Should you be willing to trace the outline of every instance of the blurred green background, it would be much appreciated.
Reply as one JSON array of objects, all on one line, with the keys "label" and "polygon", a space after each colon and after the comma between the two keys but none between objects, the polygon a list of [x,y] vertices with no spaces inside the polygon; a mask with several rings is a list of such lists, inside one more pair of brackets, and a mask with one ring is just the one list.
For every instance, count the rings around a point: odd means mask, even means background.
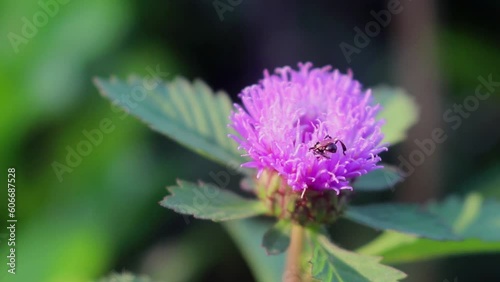
[{"label": "blurred green background", "polygon": [[[94,281],[113,272],[129,271],[146,275],[157,281],[254,281],[251,271],[227,232],[221,225],[183,217],[157,205],[166,194],[165,186],[174,184],[176,178],[211,181],[208,174],[220,168],[150,130],[134,118],[114,111],[109,102],[100,96],[91,81],[94,76],[126,76],[132,73],[146,77],[153,68],[165,73],[159,77],[167,80],[179,75],[192,79],[202,78],[215,89],[225,89],[235,99],[242,88],[257,81],[264,69],[310,61],[317,65],[330,64],[343,71],[352,69],[356,77],[367,87],[382,83],[406,87],[421,105],[421,122],[411,133],[408,142],[395,147],[385,158],[397,164],[397,156],[414,149],[413,138],[428,138],[433,126],[441,126],[450,136],[434,156],[394,192],[371,196],[370,200],[395,199],[410,201],[439,198],[448,193],[465,193],[473,188],[485,196],[500,198],[500,87],[454,131],[442,121],[442,114],[453,105],[474,94],[480,76],[492,74],[495,81],[500,81],[500,27],[497,22],[500,9],[499,1],[423,1],[421,5],[402,1],[404,8],[348,63],[339,46],[342,41],[352,44],[356,26],[362,28],[374,18],[369,12],[387,9],[386,1],[254,1],[238,1],[220,16],[212,1],[53,0],[31,1],[0,0],[0,123],[1,181],[6,183],[7,167],[16,167],[17,207],[17,275],[7,274],[6,229],[0,232],[0,281]],[[407,281],[500,281],[499,255],[476,255],[397,265],[411,276]],[[87,138],[83,132],[97,129],[105,118],[111,120],[114,130],[102,138],[78,164],[60,175],[54,169],[54,162],[66,164],[67,153]],[[376,232],[340,221],[336,238],[343,246],[356,246],[375,236]],[[7,191],[0,193],[2,206],[7,207]],[[429,92],[419,90],[418,85],[434,85]],[[6,208],[0,208],[3,227],[7,217]],[[25,20],[37,24],[30,28]]]}]

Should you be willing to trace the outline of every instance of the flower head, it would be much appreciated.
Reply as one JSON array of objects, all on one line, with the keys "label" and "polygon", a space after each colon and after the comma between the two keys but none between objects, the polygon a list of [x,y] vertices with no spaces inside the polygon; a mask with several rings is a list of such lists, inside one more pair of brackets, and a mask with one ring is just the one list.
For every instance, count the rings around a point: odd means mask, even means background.
[{"label": "flower head", "polygon": [[370,90],[363,91],[360,83],[352,78],[351,72],[345,75],[336,70],[332,71],[330,66],[319,68],[312,68],[312,63],[298,64],[298,70],[286,67],[276,69],[275,74],[264,71],[264,78],[257,84],[245,88],[240,95],[244,108],[238,105],[231,116],[231,125],[239,135],[230,135],[239,144],[239,148],[246,151],[251,160],[242,165],[258,169],[258,175],[265,171],[277,173],[294,191],[303,193],[307,190],[322,191],[335,191],[338,195],[343,189],[352,190],[351,180],[380,167],[378,154],[388,149],[381,142],[383,138],[381,128],[383,121],[375,118],[381,106],[373,102]]}]

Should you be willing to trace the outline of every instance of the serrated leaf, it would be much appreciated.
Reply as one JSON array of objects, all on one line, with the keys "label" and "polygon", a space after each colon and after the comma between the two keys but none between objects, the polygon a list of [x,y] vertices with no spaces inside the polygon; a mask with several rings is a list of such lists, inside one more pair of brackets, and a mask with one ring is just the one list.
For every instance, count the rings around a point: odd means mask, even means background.
[{"label": "serrated leaf", "polygon": [[398,88],[393,88],[385,86],[379,86],[372,89],[373,95],[376,102],[381,104],[382,108],[377,118],[385,119],[386,123],[382,128],[384,135],[383,143],[387,143],[393,145],[405,139],[409,128],[417,122],[418,118],[418,108],[413,98],[402,89]]},{"label": "serrated leaf", "polygon": [[483,200],[478,194],[471,194],[466,197],[449,196],[443,203],[433,203],[429,205],[429,210],[438,214],[442,221],[450,225],[454,232],[466,240],[459,241],[438,242],[422,238],[417,238],[413,236],[390,231],[385,232],[376,239],[361,248],[360,252],[371,254],[382,255],[385,261],[392,263],[411,262],[452,255],[459,255],[480,253],[487,252],[500,252],[500,202],[491,199],[487,200]]},{"label": "serrated leaf", "polygon": [[253,273],[255,276],[255,280],[261,282],[271,282],[282,281],[283,271],[284,273],[285,258],[283,254],[271,256],[266,255],[261,247],[262,239],[262,235],[272,226],[269,224],[261,220],[253,218],[249,218],[249,219],[237,220],[225,222],[223,224],[239,248]]},{"label": "serrated leaf", "polygon": [[283,220],[279,221],[263,235],[262,246],[265,248],[268,255],[275,255],[280,254],[286,251],[290,243],[290,234],[292,225],[290,221]]},{"label": "serrated leaf", "polygon": [[147,124],[153,129],[169,137],[190,149],[206,157],[225,165],[237,167],[244,161],[235,143],[227,136],[230,130],[227,126],[231,109],[231,101],[227,94],[223,92],[214,93],[204,82],[198,80],[191,83],[183,78],[177,78],[167,83],[157,81],[133,78],[126,82],[117,79],[107,80],[96,78],[95,83],[100,90],[103,96],[114,102],[118,106],[137,117]]},{"label": "serrated leaf", "polygon": [[380,264],[381,258],[368,256],[359,254],[346,250],[340,248],[332,243],[324,235],[319,235],[312,240],[313,244],[313,256],[311,260],[313,277],[322,281],[344,282],[351,281],[362,281],[385,282],[398,281],[406,277],[406,274],[396,269]]},{"label": "serrated leaf", "polygon": [[205,219],[209,219],[215,221],[220,221],[244,218],[258,215],[266,212],[264,205],[259,201],[247,199],[227,190],[221,189],[211,184],[200,183],[199,185],[190,182],[178,181],[178,185],[168,188],[172,195],[166,196],[160,203],[163,206],[182,214],[191,215],[196,218]]},{"label": "serrated leaf", "polygon": [[384,168],[375,170],[367,174],[363,175],[356,179],[353,185],[356,191],[369,192],[380,191],[388,189],[393,187],[404,179],[397,168],[389,165],[384,165]]},{"label": "serrated leaf", "polygon": [[362,206],[350,206],[343,215],[347,218],[361,224],[380,230],[394,230],[418,236],[439,240],[458,240],[461,238],[455,234],[450,226],[435,214],[416,204],[373,204]]}]

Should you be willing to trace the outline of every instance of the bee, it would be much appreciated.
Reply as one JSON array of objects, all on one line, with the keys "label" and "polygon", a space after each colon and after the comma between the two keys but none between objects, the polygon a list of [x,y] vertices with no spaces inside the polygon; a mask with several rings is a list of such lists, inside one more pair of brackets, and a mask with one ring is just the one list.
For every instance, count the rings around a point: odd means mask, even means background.
[{"label": "bee", "polygon": [[345,145],[342,141],[337,138],[332,138],[331,136],[327,135],[326,135],[324,139],[324,140],[316,142],[316,144],[308,149],[313,152],[316,155],[324,157],[328,159],[330,158],[326,155],[327,152],[332,153],[336,153],[337,151],[337,143],[340,143],[342,147],[343,152],[344,156],[347,149]]}]

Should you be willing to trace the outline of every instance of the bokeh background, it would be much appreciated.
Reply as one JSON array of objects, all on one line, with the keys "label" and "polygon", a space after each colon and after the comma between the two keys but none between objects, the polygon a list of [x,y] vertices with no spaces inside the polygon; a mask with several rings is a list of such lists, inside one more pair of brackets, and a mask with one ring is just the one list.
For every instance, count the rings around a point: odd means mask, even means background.
[{"label": "bokeh background", "polygon": [[[131,116],[124,117],[112,111],[109,102],[101,97],[92,82],[92,77],[116,75],[123,78],[132,73],[145,77],[153,69],[161,69],[167,80],[179,75],[192,79],[203,78],[213,89],[224,89],[237,101],[238,91],[261,78],[262,70],[309,60],[316,65],[329,64],[345,72],[349,68],[366,87],[382,84],[405,87],[420,105],[421,120],[411,131],[407,141],[394,147],[384,158],[390,163],[398,164],[398,156],[406,156],[417,147],[413,140],[429,138],[433,128],[442,127],[449,136],[397,190],[371,196],[369,200],[423,201],[453,193],[463,194],[475,189],[485,196],[500,198],[500,87],[454,130],[443,119],[443,113],[473,94],[479,82],[478,77],[492,75],[494,81],[500,81],[500,26],[498,22],[500,2],[491,0],[469,1],[401,1],[402,11],[396,15],[348,62],[339,45],[343,42],[354,45],[355,27],[362,29],[374,18],[370,12],[387,9],[387,1],[249,1],[217,1],[231,7],[220,15],[211,0],[157,1],[41,0],[42,3],[56,3],[45,21],[41,16],[34,32],[25,26],[45,10],[38,1],[0,0],[0,125],[1,179],[5,184],[7,167],[16,167],[17,199],[17,275],[6,274],[6,229],[0,232],[0,281],[94,281],[113,272],[129,271],[150,276],[155,281],[254,281],[251,271],[227,231],[220,224],[185,218],[159,206],[158,202],[167,194],[165,187],[175,183],[176,178],[211,181],[207,173],[220,168],[152,131]],[[396,266],[409,274],[407,281],[500,281],[500,255],[488,254],[456,257]],[[104,137],[78,165],[58,177],[54,170],[54,162],[65,164],[68,152],[86,138],[83,132],[98,128],[101,120],[111,119],[116,129]],[[341,245],[354,248],[379,233],[341,221],[332,234]],[[22,36],[24,31],[30,36],[13,44],[12,33]],[[0,193],[1,207],[7,207],[7,191]],[[2,227],[7,216],[6,208],[1,208]]]}]

